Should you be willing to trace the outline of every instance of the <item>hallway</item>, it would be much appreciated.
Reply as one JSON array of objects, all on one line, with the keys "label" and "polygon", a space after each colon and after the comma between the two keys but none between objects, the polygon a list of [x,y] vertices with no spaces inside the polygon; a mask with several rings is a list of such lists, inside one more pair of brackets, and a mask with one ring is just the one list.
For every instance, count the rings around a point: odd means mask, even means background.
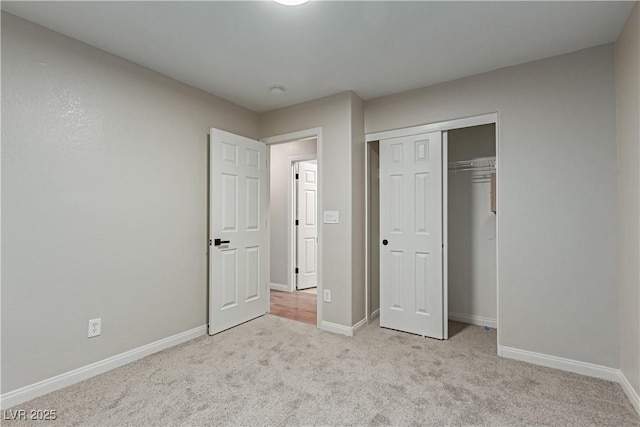
[{"label": "hallway", "polygon": [[308,291],[296,291],[292,293],[281,291],[271,290],[270,306],[271,308],[270,313],[273,315],[290,319],[314,325],[317,323],[317,295],[313,294]]}]

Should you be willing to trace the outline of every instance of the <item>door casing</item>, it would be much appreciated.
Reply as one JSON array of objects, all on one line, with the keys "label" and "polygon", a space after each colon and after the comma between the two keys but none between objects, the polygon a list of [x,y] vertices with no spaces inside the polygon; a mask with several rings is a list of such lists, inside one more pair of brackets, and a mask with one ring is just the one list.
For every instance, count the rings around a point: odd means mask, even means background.
[{"label": "door casing", "polygon": [[[318,238],[317,251],[317,291],[318,295],[317,300],[317,327],[322,329],[323,315],[323,304],[322,300],[323,288],[323,265],[322,261],[323,233],[322,208],[323,210],[322,183],[323,173],[322,150],[323,145],[322,136],[322,128],[318,127],[270,137],[259,139],[267,145],[316,138],[316,155],[318,175],[317,198],[317,216],[318,220],[317,233]],[[270,150],[267,150],[268,166],[270,169]],[[289,266],[290,275],[293,271],[293,263]],[[290,280],[290,284],[294,284],[294,280]],[[289,242],[294,237],[289,236]],[[291,262],[291,256],[288,256],[289,262]],[[270,217],[268,222],[270,230]],[[290,215],[293,210],[289,209]],[[288,190],[291,191],[291,185]]]}]

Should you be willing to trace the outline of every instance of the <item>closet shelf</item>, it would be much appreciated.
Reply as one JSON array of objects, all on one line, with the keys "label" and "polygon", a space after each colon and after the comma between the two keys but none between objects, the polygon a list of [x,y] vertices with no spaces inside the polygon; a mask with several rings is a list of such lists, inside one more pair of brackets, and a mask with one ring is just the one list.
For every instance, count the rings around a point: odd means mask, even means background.
[{"label": "closet shelf", "polygon": [[495,171],[496,167],[496,157],[486,157],[484,158],[478,158],[469,160],[450,162],[448,164],[448,170],[451,171],[458,172],[476,170]]}]

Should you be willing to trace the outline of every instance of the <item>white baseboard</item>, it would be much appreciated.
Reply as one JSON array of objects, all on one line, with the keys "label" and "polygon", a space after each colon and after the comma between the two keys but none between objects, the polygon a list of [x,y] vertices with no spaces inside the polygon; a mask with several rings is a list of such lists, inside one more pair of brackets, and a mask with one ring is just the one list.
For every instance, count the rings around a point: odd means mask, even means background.
[{"label": "white baseboard", "polygon": [[278,283],[270,282],[270,289],[287,292],[291,292],[291,290],[288,285]]},{"label": "white baseboard", "polygon": [[323,320],[320,325],[320,329],[324,330],[329,332],[336,333],[348,336],[353,336],[353,329],[350,327],[326,321]]},{"label": "white baseboard", "polygon": [[353,336],[354,335],[361,329],[367,325],[367,321],[366,317],[360,321],[355,324],[352,328],[353,332]]},{"label": "white baseboard", "polygon": [[449,320],[451,320],[471,324],[481,326],[487,326],[491,328],[497,328],[497,323],[496,319],[488,318],[479,316],[457,313],[449,312],[448,315]]},{"label": "white baseboard", "polygon": [[625,393],[631,402],[635,409],[640,416],[640,395],[633,388],[624,374],[619,370],[619,377],[618,381],[621,385]]},{"label": "white baseboard", "polygon": [[618,369],[565,358],[503,346],[498,346],[498,355],[503,357],[522,361],[538,365],[562,370],[602,379],[610,381],[619,382],[620,378]]},{"label": "white baseboard", "polygon": [[40,396],[71,385],[129,363],[165,349],[182,343],[203,335],[207,334],[207,324],[148,344],[85,366],[6,393],[0,396],[0,408],[5,409],[33,399]]},{"label": "white baseboard", "polygon": [[320,329],[330,332],[344,335],[349,336],[353,336],[356,331],[360,329],[366,325],[366,318],[350,327],[326,321],[322,321],[319,328]]},{"label": "white baseboard", "polygon": [[380,309],[377,309],[371,313],[369,317],[369,321],[370,321],[378,317],[379,317],[380,311]]}]

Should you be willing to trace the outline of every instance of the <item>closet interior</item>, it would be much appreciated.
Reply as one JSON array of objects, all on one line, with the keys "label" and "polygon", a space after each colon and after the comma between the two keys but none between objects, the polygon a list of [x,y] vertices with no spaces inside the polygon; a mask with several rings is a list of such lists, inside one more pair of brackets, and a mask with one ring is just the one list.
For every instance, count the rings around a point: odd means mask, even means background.
[{"label": "closet interior", "polygon": [[493,328],[497,327],[497,291],[496,202],[497,198],[496,189],[497,166],[496,161],[496,132],[493,124],[450,130],[448,132],[447,210],[448,256],[448,317],[452,320]]}]

